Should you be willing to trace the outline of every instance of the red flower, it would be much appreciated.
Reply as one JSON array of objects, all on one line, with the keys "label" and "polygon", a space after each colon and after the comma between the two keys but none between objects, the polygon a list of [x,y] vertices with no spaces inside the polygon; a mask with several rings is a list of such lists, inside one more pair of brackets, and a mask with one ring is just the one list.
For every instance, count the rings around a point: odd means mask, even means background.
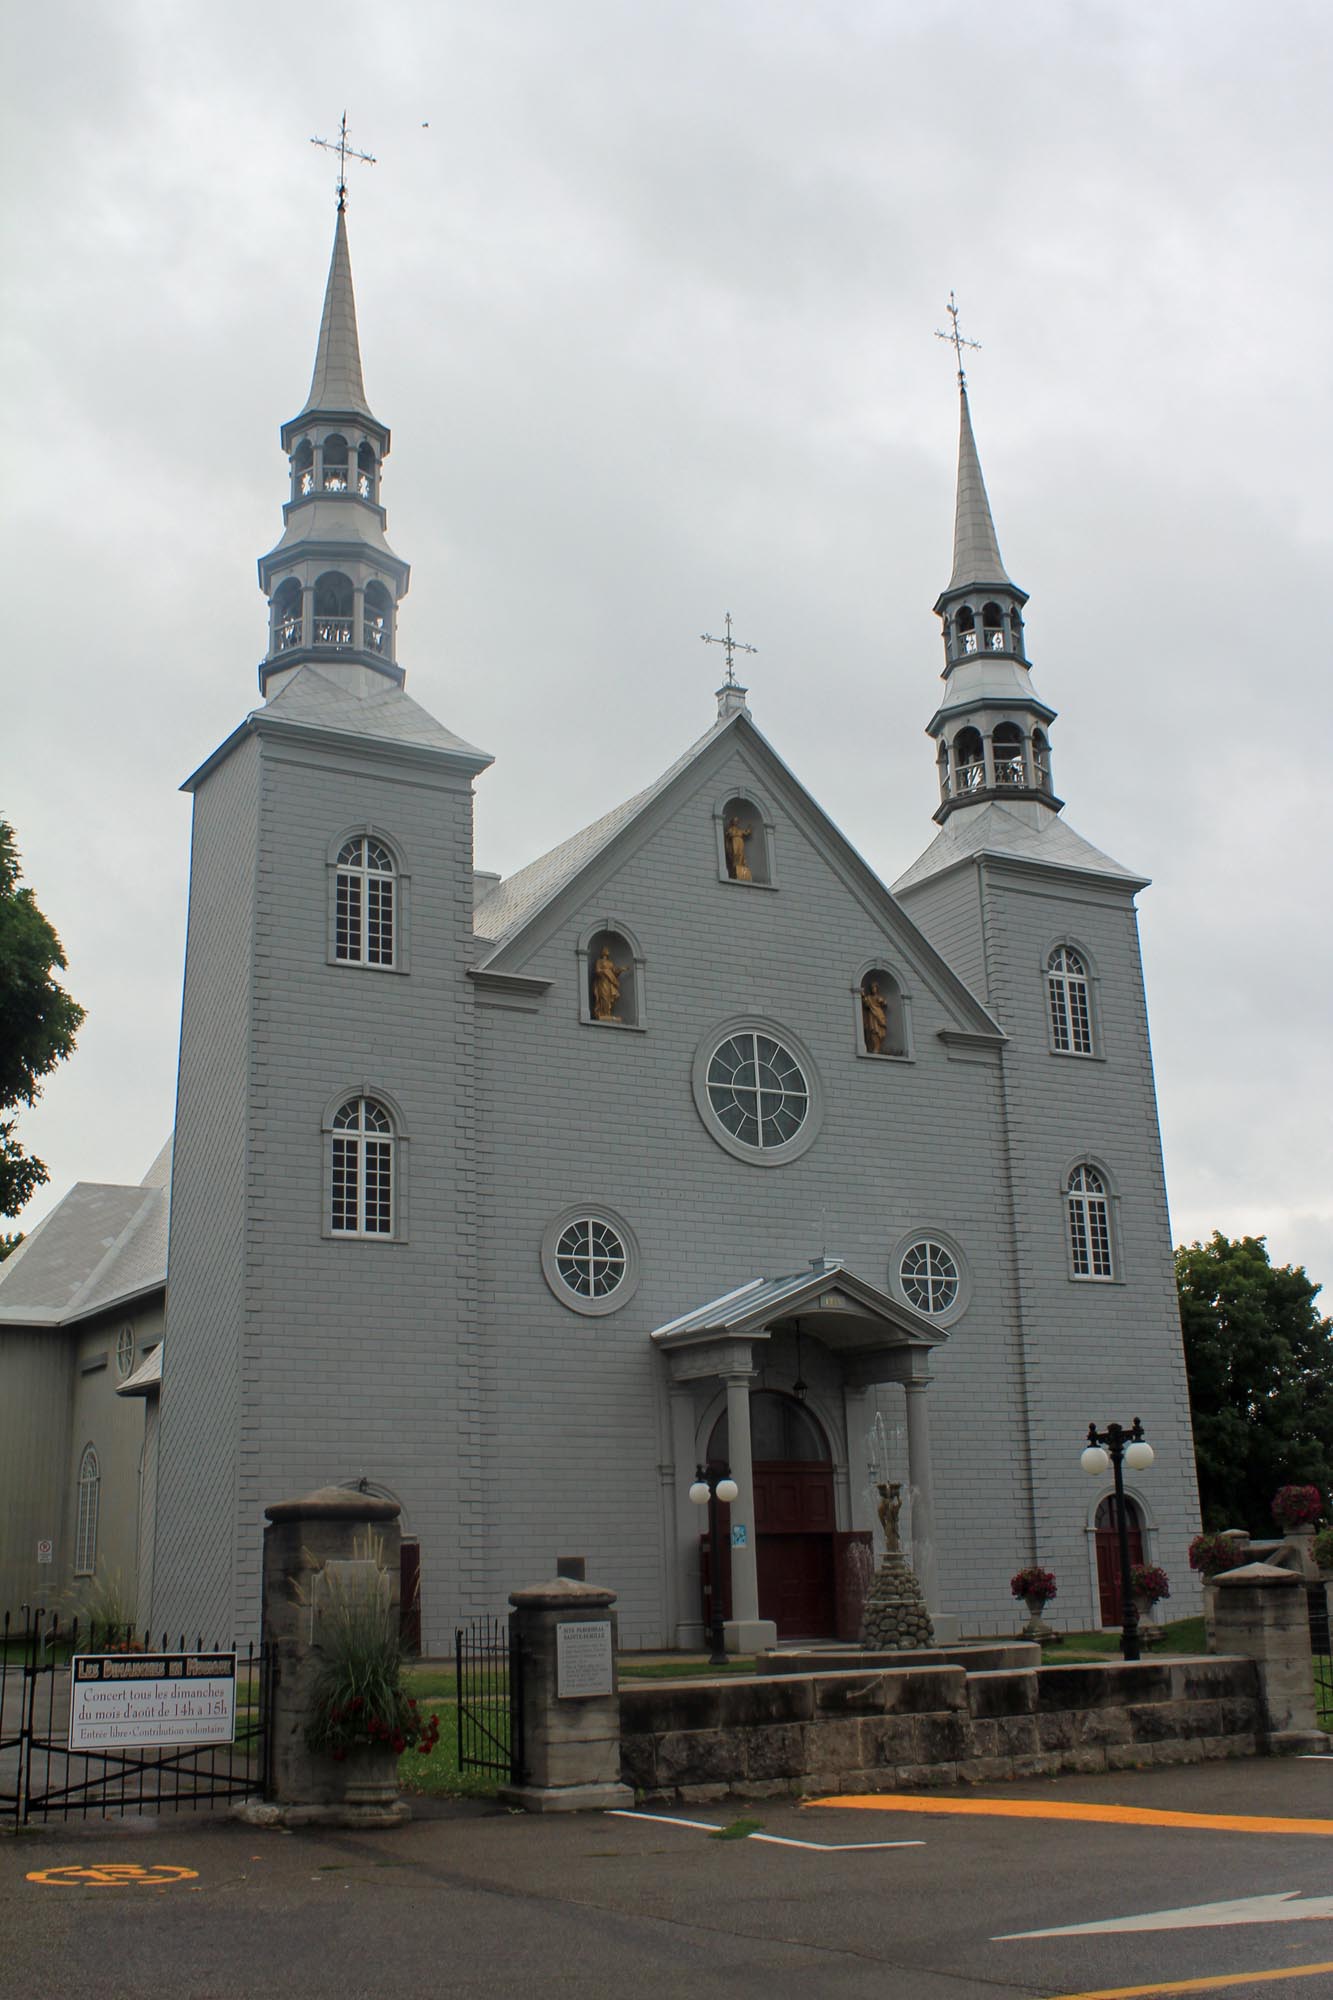
[{"label": "red flower", "polygon": [[347,1754],[346,1749],[341,1746],[335,1746],[330,1753],[334,1761],[345,1761]]},{"label": "red flower", "polygon": [[401,1734],[394,1736],[392,1740],[392,1748],[395,1754],[402,1754],[407,1747],[405,1740]]}]

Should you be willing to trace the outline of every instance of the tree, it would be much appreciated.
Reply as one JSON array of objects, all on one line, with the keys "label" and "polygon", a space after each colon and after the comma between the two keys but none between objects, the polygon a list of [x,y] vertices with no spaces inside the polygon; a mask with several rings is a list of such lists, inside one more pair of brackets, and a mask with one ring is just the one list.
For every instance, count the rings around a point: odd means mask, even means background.
[{"label": "tree", "polygon": [[[37,905],[30,888],[20,888],[19,856],[11,826],[0,818],[0,1115],[22,1103],[31,1106],[40,1094],[40,1080],[71,1054],[85,1011],[52,977],[53,970],[65,970],[66,961],[58,936]],[[0,1216],[15,1217],[36,1189],[49,1179],[48,1169],[40,1160],[26,1154],[14,1135],[15,1118],[0,1116]]]},{"label": "tree", "polygon": [[1246,1527],[1256,1536],[1276,1532],[1269,1512],[1274,1493],[1285,1483],[1313,1483],[1328,1494],[1333,1483],[1333,1321],[1318,1316],[1314,1302],[1321,1288],[1299,1267],[1272,1267],[1264,1237],[1232,1241],[1216,1232],[1209,1243],[1178,1248],[1175,1258],[1204,1527]]}]

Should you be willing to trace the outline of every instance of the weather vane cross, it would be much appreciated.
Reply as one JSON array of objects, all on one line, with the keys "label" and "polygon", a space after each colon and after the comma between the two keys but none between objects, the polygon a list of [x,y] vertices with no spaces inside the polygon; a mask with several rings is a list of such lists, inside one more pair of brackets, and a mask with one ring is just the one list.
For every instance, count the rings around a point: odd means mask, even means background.
[{"label": "weather vane cross", "polygon": [[338,209],[341,213],[345,208],[347,188],[345,175],[346,163],[349,158],[368,164],[376,164],[376,157],[367,152],[359,151],[348,144],[347,115],[345,109],[341,118],[338,141],[334,142],[320,137],[312,137],[310,142],[337,154],[339,159],[339,174],[337,187]]},{"label": "weather vane cross", "polygon": [[952,330],[947,332],[937,329],[934,336],[943,339],[954,346],[957,360],[959,387],[966,389],[965,376],[963,366],[962,348],[966,347],[979,350],[982,343],[962,336],[959,329],[959,316],[954,294],[951,289],[947,310],[952,321]]},{"label": "weather vane cross", "polygon": [[725,615],[726,636],[722,639],[706,633],[700,636],[705,643],[717,643],[724,647],[726,655],[726,674],[725,685],[729,687],[739,686],[734,671],[734,652],[738,650],[746,653],[755,654],[759,648],[735,640],[732,634],[732,619],[729,610]]}]

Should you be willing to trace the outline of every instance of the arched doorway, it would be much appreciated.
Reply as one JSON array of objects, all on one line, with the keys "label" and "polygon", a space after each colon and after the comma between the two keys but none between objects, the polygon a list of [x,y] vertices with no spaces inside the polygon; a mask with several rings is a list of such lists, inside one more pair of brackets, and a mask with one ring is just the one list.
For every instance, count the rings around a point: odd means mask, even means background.
[{"label": "arched doorway", "polygon": [[[1101,1626],[1120,1626],[1123,1618],[1120,1566],[1119,1541],[1115,1520],[1115,1503],[1109,1495],[1098,1504],[1095,1517],[1095,1545]],[[1130,1560],[1132,1564],[1143,1563],[1143,1526],[1141,1512],[1134,1500],[1125,1497],[1125,1505]]]},{"label": "arched doorway", "polygon": [[[759,1616],[774,1622],[779,1639],[829,1638],[836,1630],[835,1547],[836,1512],[831,1452],[821,1425],[808,1408],[791,1396],[760,1390],[749,1396]],[[712,1430],[708,1448],[709,1463],[729,1462],[728,1422],[724,1412]]]}]

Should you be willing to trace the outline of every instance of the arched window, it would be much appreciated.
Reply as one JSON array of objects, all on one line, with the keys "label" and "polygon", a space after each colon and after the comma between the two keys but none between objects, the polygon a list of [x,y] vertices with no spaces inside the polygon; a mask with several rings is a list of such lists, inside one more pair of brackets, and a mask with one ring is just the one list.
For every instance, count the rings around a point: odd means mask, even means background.
[{"label": "arched window", "polygon": [[956,628],[959,635],[962,653],[972,654],[978,651],[978,638],[975,628],[975,615],[968,605],[962,605],[956,615]]},{"label": "arched window", "polygon": [[986,650],[1000,652],[1006,650],[1003,616],[1000,606],[994,602],[988,602],[983,606],[982,617],[985,646]]},{"label": "arched window", "polygon": [[325,492],[343,492],[349,489],[349,455],[347,442],[344,437],[334,434],[324,440],[322,452],[323,474],[322,485]]},{"label": "arched window", "polygon": [[1061,944],[1051,953],[1047,965],[1047,985],[1052,1049],[1059,1053],[1091,1055],[1094,1051],[1089,975],[1084,958],[1072,946]]},{"label": "arched window", "polygon": [[366,650],[388,659],[393,658],[393,601],[384,585],[375,580],[366,585],[364,596],[363,629],[363,643]]},{"label": "arched window", "polygon": [[300,440],[291,456],[292,480],[292,499],[297,500],[314,492],[313,446],[308,438]]},{"label": "arched window", "polygon": [[92,1575],[96,1564],[100,1485],[100,1468],[97,1453],[90,1443],[82,1454],[78,1477],[74,1569],[75,1575]]},{"label": "arched window", "polygon": [[393,1121],[386,1107],[374,1097],[354,1096],[347,1099],[332,1116],[330,1137],[329,1232],[339,1236],[392,1237],[395,1225],[394,1166],[395,1137]]},{"label": "arched window", "polygon": [[353,634],[353,587],[349,578],[338,572],[327,572],[316,580],[314,599],[314,644],[319,647],[341,649],[351,647]]},{"label": "arched window", "polygon": [[272,602],[272,652],[276,655],[302,643],[303,630],[301,585],[297,579],[288,577],[277,589]]},{"label": "arched window", "polygon": [[377,497],[377,461],[373,447],[368,443],[363,442],[358,449],[357,458],[357,492],[361,498],[374,502]]},{"label": "arched window", "polygon": [[[806,1406],[784,1393],[760,1389],[749,1394],[752,1464],[797,1464],[828,1463],[832,1454],[820,1423]],[[712,1464],[730,1463],[729,1426],[725,1410],[713,1426],[707,1446],[707,1459]]]},{"label": "arched window", "polygon": [[1004,722],[997,725],[993,732],[992,741],[995,782],[999,786],[1024,788],[1026,782],[1022,732],[1018,724]]},{"label": "arched window", "polygon": [[1050,753],[1048,740],[1040,729],[1033,731],[1032,742],[1033,774],[1034,782],[1039,789],[1048,793],[1051,789]]},{"label": "arched window", "polygon": [[1071,1273],[1077,1279],[1111,1280],[1115,1276],[1112,1241],[1109,1191],[1102,1174],[1086,1161],[1073,1168],[1067,1187],[1067,1222]]},{"label": "arched window", "polygon": [[396,872],[393,857],[385,844],[370,835],[356,835],[345,842],[338,854],[335,873],[334,958],[339,961],[383,968],[394,967],[396,944]]},{"label": "arched window", "polygon": [[969,726],[960,730],[953,743],[954,787],[955,796],[983,789],[984,784],[984,752],[980,733],[975,727]]}]

